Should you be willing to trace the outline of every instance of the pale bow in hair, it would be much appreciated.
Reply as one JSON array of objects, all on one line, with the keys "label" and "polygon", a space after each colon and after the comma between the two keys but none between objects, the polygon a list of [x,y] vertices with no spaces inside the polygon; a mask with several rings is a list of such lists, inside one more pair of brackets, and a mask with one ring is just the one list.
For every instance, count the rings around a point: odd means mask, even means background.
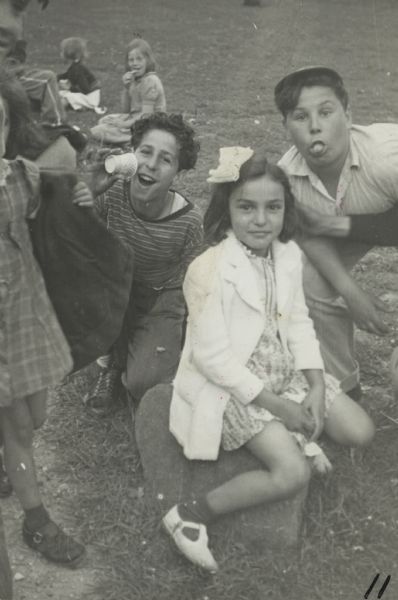
[{"label": "pale bow in hair", "polygon": [[209,175],[208,182],[216,184],[230,182],[236,182],[239,178],[240,170],[242,166],[253,154],[253,150],[248,147],[232,146],[234,147],[224,147],[220,148],[219,164],[217,168],[209,170]]}]

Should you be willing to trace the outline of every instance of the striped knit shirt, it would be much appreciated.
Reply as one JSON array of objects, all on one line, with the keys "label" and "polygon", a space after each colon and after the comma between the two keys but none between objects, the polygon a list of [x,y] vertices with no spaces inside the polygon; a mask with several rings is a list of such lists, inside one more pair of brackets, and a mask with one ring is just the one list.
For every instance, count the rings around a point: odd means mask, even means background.
[{"label": "striped knit shirt", "polygon": [[107,223],[108,229],[116,234],[122,242],[133,248],[135,254],[134,265],[134,280],[139,284],[156,289],[180,287],[185,276],[186,269],[192,260],[202,251],[203,237],[202,217],[198,209],[174,191],[176,199],[181,201],[183,207],[162,219],[154,220],[145,219],[134,211],[129,199],[129,181],[119,179],[103,194],[96,198],[96,206],[100,215]]}]

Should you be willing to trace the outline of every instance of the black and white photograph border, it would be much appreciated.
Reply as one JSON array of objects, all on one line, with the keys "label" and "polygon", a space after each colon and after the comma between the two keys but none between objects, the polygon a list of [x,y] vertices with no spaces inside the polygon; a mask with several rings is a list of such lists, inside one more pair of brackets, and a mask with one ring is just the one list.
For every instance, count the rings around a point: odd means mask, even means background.
[{"label": "black and white photograph border", "polygon": [[[376,435],[367,447],[345,448],[321,436],[320,443],[333,468],[325,474],[313,473],[309,483],[296,498],[236,512],[208,525],[209,545],[219,567],[215,574],[189,562],[176,547],[161,520],[176,502],[185,501],[221,482],[219,477],[256,467],[249,457],[238,453],[238,467],[223,452],[219,462],[199,460],[192,467],[169,432],[167,419],[172,386],[164,383],[150,391],[138,405],[120,385],[113,406],[99,407],[88,402],[101,371],[110,364],[93,362],[67,376],[60,384],[49,389],[46,423],[34,435],[34,453],[40,494],[55,523],[86,547],[84,559],[74,570],[51,563],[25,544],[22,537],[23,511],[14,493],[0,500],[0,600],[19,600],[349,600],[398,597],[398,355],[398,270],[394,210],[378,238],[377,227],[383,227],[375,216],[369,242],[363,241],[363,255],[350,272],[362,295],[363,305],[350,307],[355,325],[355,357],[359,364],[361,388],[360,406],[374,421]],[[209,170],[217,167],[220,148],[236,146],[264,149],[268,160],[275,164],[293,144],[287,125],[274,103],[274,87],[286,75],[307,66],[328,66],[342,77],[349,99],[350,114],[355,125],[387,124],[393,130],[398,122],[398,5],[396,0],[62,0],[29,1],[21,17],[19,33],[26,41],[26,65],[63,74],[67,66],[60,53],[60,41],[77,36],[87,42],[86,64],[100,83],[101,101],[77,111],[63,105],[67,135],[78,156],[76,166],[70,165],[70,154],[60,170],[87,181],[93,157],[103,156],[90,131],[103,116],[122,112],[127,45],[134,37],[148,41],[156,61],[156,73],[163,87],[168,113],[178,113],[194,130],[201,147],[195,169],[178,171],[171,185],[204,215],[210,200]],[[340,227],[350,227],[350,220],[337,220],[316,235],[327,235],[337,249],[347,244]],[[386,175],[384,194],[394,203],[398,200],[389,189],[398,189],[398,169]],[[2,595],[10,585],[5,555],[9,556],[14,596]],[[372,188],[377,205],[379,190]],[[158,355],[169,349],[157,346]],[[0,348],[0,369],[5,368]],[[31,105],[38,111],[37,97]]]}]

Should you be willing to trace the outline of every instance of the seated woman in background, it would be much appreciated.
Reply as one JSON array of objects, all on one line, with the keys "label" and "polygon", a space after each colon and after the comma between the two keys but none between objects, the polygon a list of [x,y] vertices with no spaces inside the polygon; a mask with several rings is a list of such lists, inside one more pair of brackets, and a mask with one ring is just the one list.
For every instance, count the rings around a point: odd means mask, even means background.
[{"label": "seated woman in background", "polygon": [[155,71],[156,67],[155,61],[151,47],[146,41],[140,38],[135,38],[128,45],[126,51],[126,71],[122,78],[124,88],[122,92],[122,114],[111,114],[101,118],[97,126],[93,127],[91,131],[93,138],[104,144],[128,144],[131,139],[131,127],[137,119],[144,115],[153,113],[166,111],[166,101],[163,86]]}]

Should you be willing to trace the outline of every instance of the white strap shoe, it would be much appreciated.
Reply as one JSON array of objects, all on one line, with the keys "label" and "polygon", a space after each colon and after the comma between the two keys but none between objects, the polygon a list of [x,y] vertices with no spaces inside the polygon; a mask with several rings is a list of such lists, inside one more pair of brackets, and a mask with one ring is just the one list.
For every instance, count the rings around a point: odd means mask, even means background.
[{"label": "white strap shoe", "polygon": [[[163,517],[162,521],[166,530],[172,537],[177,547],[188,560],[206,570],[215,574],[218,570],[218,565],[211,553],[208,547],[208,537],[205,525],[189,521],[182,520],[178,512],[177,504]],[[184,528],[188,528],[198,532],[198,536],[197,540],[190,540],[184,533]]]}]

